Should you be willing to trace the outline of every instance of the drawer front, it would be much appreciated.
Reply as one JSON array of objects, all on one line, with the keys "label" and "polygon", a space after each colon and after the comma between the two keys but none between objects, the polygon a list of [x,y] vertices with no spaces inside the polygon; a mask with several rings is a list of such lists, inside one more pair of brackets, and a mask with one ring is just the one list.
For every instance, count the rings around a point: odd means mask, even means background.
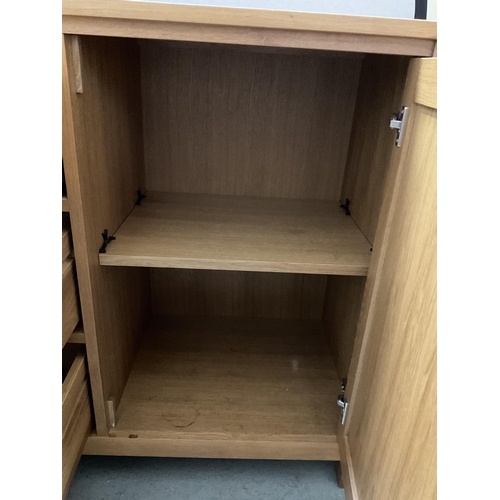
[{"label": "drawer front", "polygon": [[64,262],[69,256],[71,251],[70,230],[66,228],[63,227],[62,232],[62,261]]},{"label": "drawer front", "polygon": [[80,315],[79,311],[78,298],[76,283],[75,267],[73,259],[67,259],[63,262],[62,271],[62,346],[64,347],[69,337],[74,330],[80,320]]},{"label": "drawer front", "polygon": [[63,498],[67,495],[71,482],[82,453],[83,448],[91,429],[91,411],[85,356],[81,351],[76,357],[63,383],[62,390],[62,484]]}]

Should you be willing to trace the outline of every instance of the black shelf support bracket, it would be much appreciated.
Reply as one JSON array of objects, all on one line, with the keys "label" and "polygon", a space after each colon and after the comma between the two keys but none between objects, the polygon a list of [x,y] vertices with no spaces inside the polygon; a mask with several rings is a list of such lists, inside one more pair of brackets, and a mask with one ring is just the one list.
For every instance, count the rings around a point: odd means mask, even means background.
[{"label": "black shelf support bracket", "polygon": [[116,237],[108,235],[108,231],[106,228],[102,234],[103,239],[103,243],[100,249],[99,248],[99,253],[106,253],[106,248],[108,244],[109,243],[114,240],[116,239]]},{"label": "black shelf support bracket", "polygon": [[345,210],[345,215],[350,216],[351,214],[350,209],[349,211],[350,200],[348,199],[346,199],[345,204],[341,204],[340,207]]},{"label": "black shelf support bracket", "polygon": [[143,199],[147,196],[143,194],[142,194],[140,189],[138,189],[137,192],[137,196],[138,196],[135,204],[136,206],[140,206],[141,204],[142,199]]}]

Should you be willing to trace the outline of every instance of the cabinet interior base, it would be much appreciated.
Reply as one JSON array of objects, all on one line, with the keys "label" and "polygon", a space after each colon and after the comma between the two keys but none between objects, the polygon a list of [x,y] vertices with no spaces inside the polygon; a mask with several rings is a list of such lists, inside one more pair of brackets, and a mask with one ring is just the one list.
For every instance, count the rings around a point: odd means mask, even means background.
[{"label": "cabinet interior base", "polygon": [[107,436],[90,436],[84,454],[223,458],[254,458],[320,460],[339,460],[336,432],[339,412],[336,403],[339,381],[333,362],[328,341],[320,322],[308,320],[237,318],[215,318],[184,316],[156,317],[146,333],[116,413],[116,425]]}]

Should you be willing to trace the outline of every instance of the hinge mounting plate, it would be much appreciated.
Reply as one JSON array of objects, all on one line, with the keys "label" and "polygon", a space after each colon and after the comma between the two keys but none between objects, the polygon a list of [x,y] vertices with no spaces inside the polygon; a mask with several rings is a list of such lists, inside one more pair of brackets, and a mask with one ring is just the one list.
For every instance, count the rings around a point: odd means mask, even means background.
[{"label": "hinge mounting plate", "polygon": [[390,123],[390,128],[397,130],[396,141],[395,143],[397,147],[401,147],[404,132],[407,120],[408,114],[408,107],[404,106],[399,114],[395,113],[391,118]]},{"label": "hinge mounting plate", "polygon": [[344,425],[346,418],[348,406],[349,405],[345,398],[345,391],[347,382],[347,378],[343,378],[341,382],[342,391],[340,395],[337,397],[337,405],[341,407],[342,411],[341,424]]},{"label": "hinge mounting plate", "polygon": [[108,408],[108,410],[109,424],[111,428],[114,428],[116,424],[115,409],[115,402],[114,397],[110,397],[107,402]]}]

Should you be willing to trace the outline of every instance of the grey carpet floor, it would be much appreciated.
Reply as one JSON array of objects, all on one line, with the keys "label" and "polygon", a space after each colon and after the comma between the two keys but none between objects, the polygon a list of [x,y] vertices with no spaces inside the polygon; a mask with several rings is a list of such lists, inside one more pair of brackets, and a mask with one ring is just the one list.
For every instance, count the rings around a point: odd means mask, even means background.
[{"label": "grey carpet floor", "polygon": [[241,460],[152,458],[142,457],[110,457],[84,456],[79,464],[67,500],[165,500],[345,500],[344,491],[338,487],[332,462]]}]

